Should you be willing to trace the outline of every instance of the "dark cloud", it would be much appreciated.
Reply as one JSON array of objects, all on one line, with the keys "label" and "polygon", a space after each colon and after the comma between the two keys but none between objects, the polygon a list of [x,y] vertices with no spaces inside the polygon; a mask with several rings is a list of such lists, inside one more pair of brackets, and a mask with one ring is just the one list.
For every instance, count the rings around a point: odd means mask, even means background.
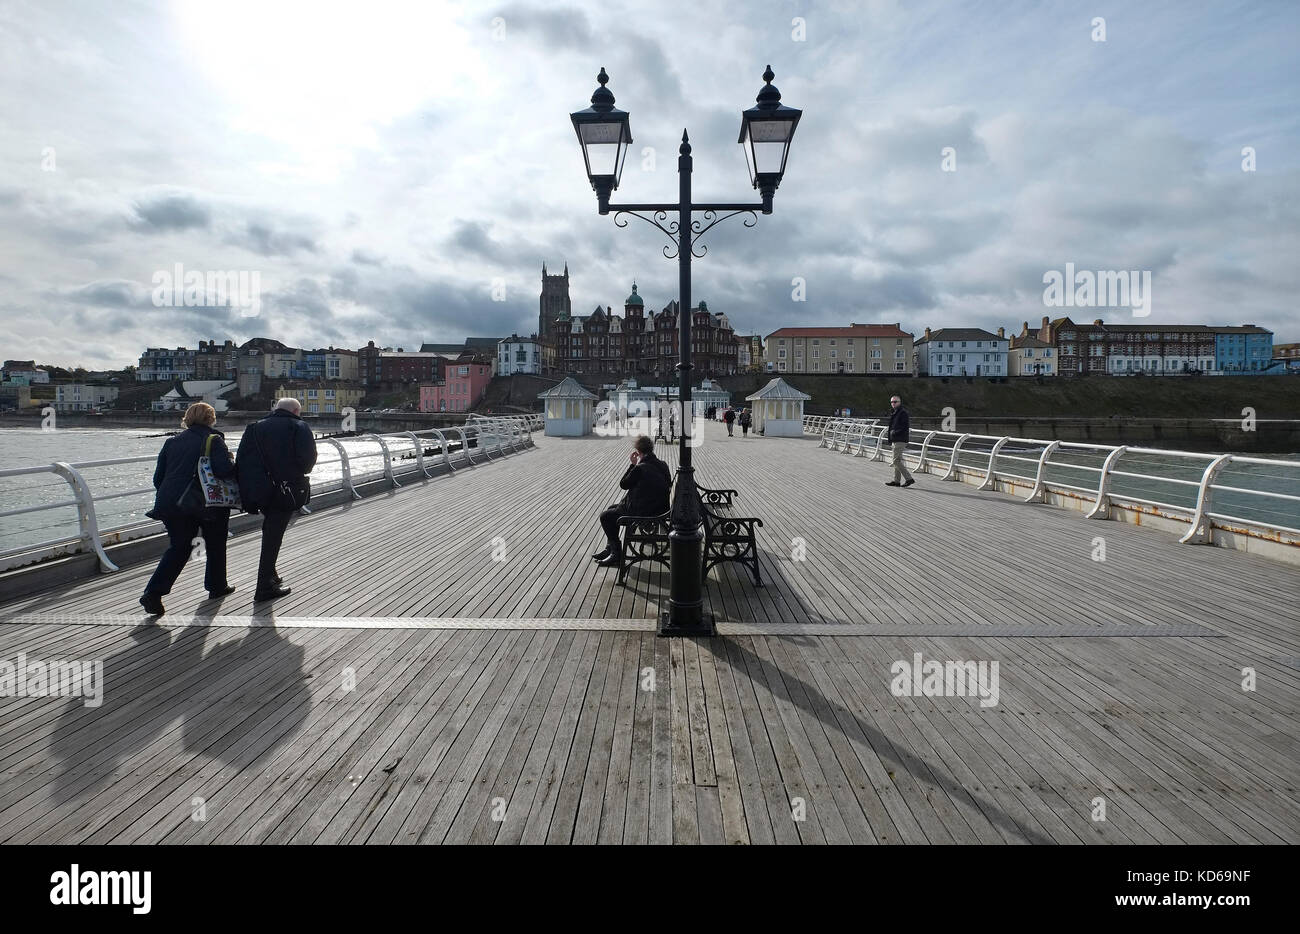
[{"label": "dark cloud", "polygon": [[133,207],[138,219],[133,225],[138,229],[179,230],[210,227],[211,213],[208,207],[192,196],[184,193],[163,193],[136,201]]},{"label": "dark cloud", "polygon": [[353,249],[351,256],[352,262],[360,265],[381,266],[385,263],[382,256],[362,248]]},{"label": "dark cloud", "polygon": [[591,26],[585,13],[575,7],[555,7],[548,9],[541,9],[520,4],[512,4],[496,13],[503,21],[507,40],[513,32],[537,37],[546,50],[569,48],[580,50],[589,50],[594,42]]},{"label": "dark cloud", "polygon": [[268,224],[260,222],[249,222],[243,231],[231,234],[226,241],[264,256],[287,256],[299,252],[316,253],[318,248],[316,243],[312,238],[302,234],[275,229]]}]

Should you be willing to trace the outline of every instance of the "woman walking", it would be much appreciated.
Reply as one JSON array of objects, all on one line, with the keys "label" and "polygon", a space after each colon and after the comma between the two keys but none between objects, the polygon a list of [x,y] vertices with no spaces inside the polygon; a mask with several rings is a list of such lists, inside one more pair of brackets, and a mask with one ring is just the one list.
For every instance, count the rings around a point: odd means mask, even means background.
[{"label": "woman walking", "polygon": [[195,537],[201,533],[206,553],[205,585],[211,599],[220,599],[235,590],[226,583],[226,547],[230,508],[208,507],[197,474],[199,457],[209,455],[213,475],[221,479],[233,478],[236,470],[222,433],[214,428],[216,413],[212,406],[202,402],[193,404],[186,410],[182,423],[186,430],[168,439],[160,451],[153,480],[156,491],[155,505],[146,515],[164,522],[170,541],[139,602],[151,615],[163,615],[165,611],[161,598],[168,593],[191,555]]},{"label": "woman walking", "polygon": [[747,437],[752,423],[752,419],[749,408],[741,411],[739,418],[739,423],[742,428],[743,437]]}]

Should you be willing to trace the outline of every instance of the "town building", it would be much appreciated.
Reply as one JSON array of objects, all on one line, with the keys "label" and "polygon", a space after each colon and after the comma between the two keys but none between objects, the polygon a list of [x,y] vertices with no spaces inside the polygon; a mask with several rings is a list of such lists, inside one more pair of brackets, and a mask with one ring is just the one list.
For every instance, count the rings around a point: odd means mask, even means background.
[{"label": "town building", "polygon": [[1009,342],[1001,328],[997,335],[979,328],[945,328],[933,331],[927,326],[924,336],[915,343],[916,372],[922,376],[979,376],[996,377],[1008,375]]},{"label": "town building", "polygon": [[496,375],[508,375],[521,374],[540,375],[542,368],[541,342],[535,334],[528,338],[523,338],[513,333],[511,337],[500,340],[497,345],[496,358]]},{"label": "town building", "polygon": [[913,371],[913,334],[902,330],[900,324],[865,324],[853,323],[849,326],[807,327],[790,327],[778,329],[767,336],[763,349],[764,368],[767,372],[792,373],[910,375]]},{"label": "town building", "polygon": [[[1100,319],[1080,324],[1066,317],[1049,320],[1046,315],[1034,336],[1051,344],[1058,354],[1058,374],[1068,376],[1086,374],[1133,375],[1181,375],[1199,373],[1218,375],[1226,372],[1263,373],[1268,368],[1252,369],[1248,366],[1263,359],[1257,356],[1267,339],[1268,355],[1272,356],[1271,333],[1250,325],[1235,327],[1216,327],[1189,324],[1107,323]],[[1219,366],[1220,362],[1244,366],[1239,370],[1227,370]],[[1030,334],[1026,323],[1021,336]],[[1221,344],[1220,334],[1226,335]]]},{"label": "town building", "polygon": [[196,350],[179,347],[174,349],[166,348],[147,348],[140,358],[136,374],[136,382],[147,382],[156,381],[171,382],[196,379],[195,361]]},{"label": "town building", "polygon": [[32,406],[31,393],[31,387],[26,382],[0,381],[0,411],[15,410],[22,410]]},{"label": "town building", "polygon": [[115,386],[108,386],[81,384],[58,384],[56,388],[54,407],[57,412],[84,411],[100,410],[112,405],[119,396],[119,388]]},{"label": "town building", "polygon": [[763,367],[763,348],[764,344],[762,335],[753,335],[737,336],[737,372],[761,371]]},{"label": "town building", "polygon": [[438,353],[415,351],[405,351],[399,347],[397,351],[382,351],[379,356],[378,383],[380,387],[393,389],[404,388],[413,388],[420,384],[436,382],[442,379],[444,368],[447,362],[446,358]]},{"label": "town building", "polygon": [[276,401],[282,398],[293,398],[299,400],[304,415],[333,414],[342,413],[344,408],[357,408],[366,391],[359,386],[321,381],[316,383],[292,381],[279,385],[275,392]]},{"label": "town building", "polygon": [[1246,325],[1214,327],[1215,337],[1215,370],[1230,374],[1262,373],[1270,369],[1273,364],[1273,333],[1250,323]]},{"label": "town building", "polygon": [[1273,357],[1274,371],[1300,372],[1300,343],[1274,344],[1273,351]]},{"label": "town building", "polygon": [[34,360],[23,361],[15,360],[6,360],[0,370],[0,377],[3,381],[21,385],[27,385],[48,384],[50,380],[48,372],[36,366]]},{"label": "town building", "polygon": [[[646,314],[644,300],[633,283],[631,293],[624,302],[624,316],[614,315],[611,308],[598,306],[589,316],[560,316],[553,324],[551,339],[556,349],[556,368],[561,372],[595,378],[651,377],[663,382],[669,381],[679,360],[678,302],[672,301],[658,313]],[[707,303],[702,301],[692,312],[692,351],[695,377],[707,378],[734,374],[737,369],[738,343],[726,314],[709,312]]]},{"label": "town building", "polygon": [[[1057,375],[1055,352],[1051,344],[1027,333],[1023,336],[1011,336],[1008,357],[1008,376],[1053,376]],[[1004,333],[1000,327],[999,334]]]},{"label": "town building", "polygon": [[490,358],[467,353],[445,367],[445,377],[439,382],[421,385],[419,411],[424,412],[465,412],[470,410],[482,397],[492,379],[492,368]]},{"label": "town building", "polygon": [[238,371],[238,363],[239,347],[227,338],[221,345],[214,341],[200,340],[194,358],[194,380],[219,380],[228,382],[234,380]]}]

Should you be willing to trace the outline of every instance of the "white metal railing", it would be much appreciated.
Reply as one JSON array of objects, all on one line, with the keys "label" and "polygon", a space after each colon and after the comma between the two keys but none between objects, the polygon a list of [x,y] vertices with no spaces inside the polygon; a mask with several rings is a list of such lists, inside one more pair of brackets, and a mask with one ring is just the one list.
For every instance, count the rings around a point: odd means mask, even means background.
[{"label": "white metal railing", "polygon": [[[1032,486],[1026,502],[1044,502],[1049,491],[1094,499],[1087,518],[1109,518],[1111,505],[1150,507],[1190,523],[1180,542],[1209,542],[1214,528],[1236,527],[1252,534],[1300,536],[1300,461],[1122,446],[937,431],[915,431],[904,455],[919,471],[942,474],[941,479],[957,481],[959,472],[983,478],[978,488],[991,491],[999,480]],[[804,416],[804,433],[821,436],[820,446],[861,456],[870,446],[873,460],[882,460],[887,425],[875,420]],[[1222,477],[1235,471],[1241,477],[1231,483]],[[1224,493],[1238,500],[1234,506],[1226,506]],[[1297,491],[1269,488],[1270,483]]]},{"label": "white metal railing", "polygon": [[[430,467],[440,462],[450,475],[463,466],[475,466],[476,456],[480,463],[532,446],[532,432],[542,426],[541,416],[507,416],[491,418],[473,417],[462,427],[362,435],[344,439],[319,437],[316,476],[333,473],[332,466],[338,465],[338,475],[313,485],[315,494],[344,490],[355,500],[362,498],[356,486],[381,480],[399,488],[400,478],[431,477]],[[0,572],[55,556],[94,552],[104,572],[118,570],[105,551],[104,545],[158,533],[160,523],[154,520],[132,521],[101,529],[99,504],[126,497],[155,495],[152,485],[106,493],[94,493],[84,474],[110,466],[155,464],[156,455],[95,461],[41,465],[0,470],[0,495],[7,479],[45,474],[59,478],[48,485],[67,485],[72,497],[0,510],[0,520],[25,515],[37,516],[55,509],[77,508],[77,532],[5,548],[4,536],[23,535],[49,526],[47,514],[40,525],[0,531]]]}]

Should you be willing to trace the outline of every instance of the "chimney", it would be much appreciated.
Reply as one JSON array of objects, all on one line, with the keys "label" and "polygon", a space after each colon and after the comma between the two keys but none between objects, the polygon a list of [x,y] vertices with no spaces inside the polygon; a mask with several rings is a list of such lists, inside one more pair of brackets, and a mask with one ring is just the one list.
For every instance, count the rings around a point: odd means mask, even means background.
[{"label": "chimney", "polygon": [[999,327],[997,331],[997,335],[1000,339],[1005,337],[1005,331],[1004,327]]},{"label": "chimney", "polygon": [[925,329],[925,340],[929,340],[931,336],[931,328],[927,326]]},{"label": "chimney", "polygon": [[1042,319],[1042,327],[1046,327],[1049,325],[1050,321],[1048,316],[1044,315]]}]

